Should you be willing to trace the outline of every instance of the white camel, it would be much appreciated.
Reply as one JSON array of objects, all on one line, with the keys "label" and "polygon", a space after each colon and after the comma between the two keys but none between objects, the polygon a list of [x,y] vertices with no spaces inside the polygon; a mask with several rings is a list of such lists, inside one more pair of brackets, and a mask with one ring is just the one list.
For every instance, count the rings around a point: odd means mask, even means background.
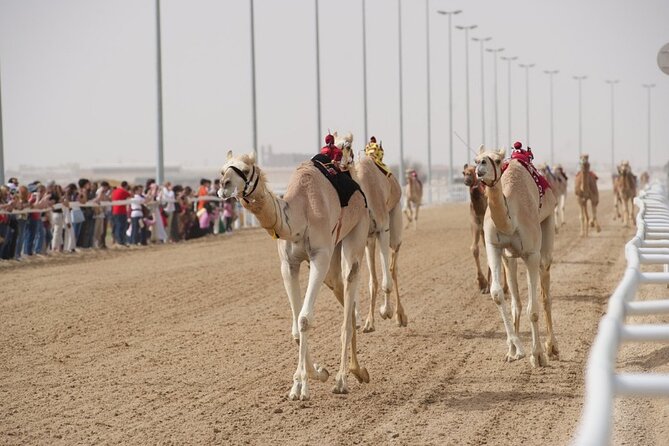
[{"label": "white camel", "polygon": [[[299,166],[292,176],[282,200],[267,188],[265,179],[252,154],[233,157],[230,151],[221,172],[221,188],[218,193],[222,198],[237,197],[245,208],[255,215],[263,228],[278,241],[278,248],[284,285],[289,298],[292,314],[292,336],[299,345],[299,359],[289,396],[293,400],[299,399],[306,400],[310,398],[309,377],[324,381],[330,376],[327,370],[312,362],[309,349],[309,334],[313,326],[315,300],[322,283],[329,285],[344,308],[344,316],[341,331],[341,362],[334,389],[334,393],[348,393],[347,372],[351,371],[360,382],[369,382],[367,370],[359,365],[357,358],[355,320],[353,315],[362,258],[369,228],[369,217],[361,191],[354,192],[346,206],[341,207],[337,192],[323,174],[309,161]],[[309,279],[304,300],[300,292],[299,273],[301,262],[309,262]],[[259,271],[249,271],[248,280],[257,280]],[[349,343],[351,347],[350,366],[346,369]]]}]

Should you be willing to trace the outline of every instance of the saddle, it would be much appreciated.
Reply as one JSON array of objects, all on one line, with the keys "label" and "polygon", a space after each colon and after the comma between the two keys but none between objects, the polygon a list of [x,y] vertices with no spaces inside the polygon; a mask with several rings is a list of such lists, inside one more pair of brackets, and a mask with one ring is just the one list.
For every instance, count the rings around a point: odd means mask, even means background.
[{"label": "saddle", "polygon": [[360,192],[365,200],[365,207],[367,207],[366,197],[357,182],[353,180],[349,172],[342,172],[335,166],[330,158],[322,154],[316,154],[311,160],[314,166],[325,176],[335,189],[339,198],[341,207],[346,207],[351,197],[356,191]]},{"label": "saddle", "polygon": [[540,208],[541,206],[541,200],[545,194],[546,189],[550,189],[550,185],[544,176],[540,174],[531,161],[531,152],[520,150],[514,150],[511,156],[512,160],[507,160],[502,164],[502,175],[508,167],[510,161],[513,160],[517,160],[531,175],[537,187],[540,198]]}]

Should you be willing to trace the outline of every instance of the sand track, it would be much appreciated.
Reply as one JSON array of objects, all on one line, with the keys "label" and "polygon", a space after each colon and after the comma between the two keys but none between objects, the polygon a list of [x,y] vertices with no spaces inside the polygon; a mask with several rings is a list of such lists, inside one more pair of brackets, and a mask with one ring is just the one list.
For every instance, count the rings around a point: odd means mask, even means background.
[{"label": "sand track", "polygon": [[[304,403],[287,401],[298,353],[290,334],[290,310],[280,276],[275,243],[260,229],[184,244],[79,255],[18,265],[0,264],[0,444],[105,443],[148,444],[433,444],[437,445],[498,444],[566,444],[572,436],[582,407],[584,362],[608,298],[624,269],[623,246],[633,233],[611,222],[611,198],[605,193],[600,210],[603,231],[584,241],[577,237],[578,221],[573,196],[569,196],[568,224],[557,237],[552,277],[553,311],[561,358],[543,369],[532,369],[528,360],[505,364],[505,335],[499,314],[491,299],[476,292],[475,271],[469,248],[468,205],[458,204],[424,210],[418,231],[407,230],[400,255],[400,287],[410,326],[403,330],[377,316],[375,333],[358,335],[359,361],[370,371],[371,383],[359,384],[350,376],[350,395],[331,394],[338,363],[341,308],[324,286],[316,305],[316,324],[311,343],[314,360],[327,367],[332,377],[326,383],[312,382],[312,400]],[[631,432],[617,430],[616,442],[635,444],[661,444],[667,433],[634,415]],[[648,350],[639,368],[667,367],[669,350]],[[619,404],[618,421],[625,426],[627,414],[657,410],[653,403]],[[523,345],[529,350],[529,326],[524,316],[521,323]],[[369,303],[364,285],[363,314]],[[522,266],[521,295],[526,296]]]}]

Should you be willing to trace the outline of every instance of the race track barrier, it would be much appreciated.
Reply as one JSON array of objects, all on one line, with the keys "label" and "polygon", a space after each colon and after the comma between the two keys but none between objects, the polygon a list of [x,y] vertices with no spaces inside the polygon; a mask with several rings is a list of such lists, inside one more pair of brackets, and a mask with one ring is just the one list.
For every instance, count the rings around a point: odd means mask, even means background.
[{"label": "race track barrier", "polygon": [[[598,332],[590,352],[586,370],[586,393],[585,404],[574,444],[578,446],[596,446],[609,444],[611,439],[613,408],[615,397],[643,396],[669,397],[669,374],[615,372],[617,353],[622,342],[669,342],[669,324],[625,324],[626,316],[669,314],[669,300],[655,300],[635,301],[638,287],[645,284],[669,284],[669,203],[665,188],[658,183],[654,183],[634,200],[638,208],[636,234],[625,246],[627,268],[621,281],[610,298],[606,315],[601,320]],[[641,265],[659,265],[664,265],[664,272],[641,272]]]}]

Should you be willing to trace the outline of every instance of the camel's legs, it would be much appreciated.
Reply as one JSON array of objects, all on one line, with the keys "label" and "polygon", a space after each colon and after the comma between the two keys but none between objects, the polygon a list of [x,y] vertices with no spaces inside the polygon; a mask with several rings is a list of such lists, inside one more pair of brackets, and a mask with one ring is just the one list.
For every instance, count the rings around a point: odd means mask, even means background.
[{"label": "camel's legs", "polygon": [[539,280],[540,253],[533,253],[528,255],[525,261],[527,268],[528,298],[527,315],[530,323],[532,338],[532,347],[530,361],[533,367],[546,366],[547,362],[543,347],[541,343],[538,325],[538,313],[537,288]]},{"label": "camel's legs", "polygon": [[390,248],[392,252],[391,257],[390,271],[392,276],[396,297],[395,319],[398,326],[403,327],[407,326],[408,320],[400,300],[398,278],[398,257],[402,239],[402,216],[398,205],[390,213]]},{"label": "camel's legs", "polygon": [[309,280],[304,301],[298,319],[298,327],[300,336],[299,355],[298,367],[294,375],[294,381],[293,386],[289,395],[290,399],[297,399],[308,400],[310,395],[308,379],[311,365],[309,356],[308,341],[309,330],[313,322],[313,310],[316,297],[329,268],[332,251],[325,246],[318,250],[314,249],[310,260]]},{"label": "camel's legs", "polygon": [[553,238],[550,233],[551,226],[555,224],[548,219],[542,223],[542,241],[540,265],[540,274],[541,292],[547,328],[547,339],[545,343],[545,348],[549,358],[556,359],[559,357],[559,351],[553,329],[552,314],[552,298],[550,292],[550,270],[552,262]]},{"label": "camel's legs", "polygon": [[517,274],[517,258],[510,258],[502,257],[503,263],[505,268],[506,278],[511,296],[511,309],[513,321],[514,333],[519,336],[520,317],[522,310],[518,285]]},{"label": "camel's legs", "polygon": [[589,230],[589,219],[587,205],[587,200],[583,199],[579,199],[580,211],[581,232],[581,236],[587,237]]},{"label": "camel's legs", "polygon": [[415,211],[413,217],[414,229],[417,229],[417,223],[419,214],[420,204],[421,203],[419,203],[415,205]]},{"label": "camel's legs", "polygon": [[595,228],[597,232],[601,232],[601,228],[598,222],[597,215],[597,205],[598,203],[592,200],[591,199],[592,214],[593,216],[591,222],[591,226]]},{"label": "camel's legs", "polygon": [[519,339],[513,329],[506,306],[503,289],[501,284],[502,280],[502,250],[494,246],[486,239],[486,248],[488,263],[492,272],[492,281],[490,291],[492,299],[499,309],[503,321],[507,336],[507,344],[509,349],[506,356],[506,360],[510,362],[521,358],[525,356]]},{"label": "camel's legs", "polygon": [[623,223],[624,227],[629,227],[629,221],[631,220],[630,215],[629,207],[628,205],[628,201],[625,196],[624,198],[623,196],[623,213],[624,211],[623,218]]},{"label": "camel's legs", "polygon": [[565,216],[565,210],[566,194],[566,190],[565,193],[562,193],[559,198],[559,205],[558,205],[560,221],[560,226],[564,225],[566,223]]},{"label": "camel's legs", "polygon": [[405,226],[405,229],[409,228],[409,226],[413,221],[415,224],[413,216],[414,214],[411,201],[409,197],[407,197],[405,206],[404,210],[404,214],[405,214],[407,218],[407,222]]},{"label": "camel's legs", "polygon": [[378,289],[378,282],[376,272],[376,235],[372,235],[374,236],[368,237],[365,252],[369,273],[369,291],[370,299],[368,315],[362,332],[372,332],[375,330],[374,321],[374,314]]},{"label": "camel's legs", "polygon": [[289,242],[279,241],[279,253],[281,260],[281,272],[283,279],[285,288],[289,299],[292,315],[292,327],[291,331],[293,339],[299,344],[299,337],[298,318],[303,302],[300,289],[299,279],[300,261],[298,260],[289,259],[285,249],[281,246]]},{"label": "camel's legs", "polygon": [[[349,345],[353,348],[353,338],[355,330],[353,317],[355,299],[358,287],[363,249],[367,235],[368,225],[360,224],[342,241],[342,249],[341,268],[343,276],[344,292],[344,316],[341,329],[341,359],[340,366],[333,391],[337,393],[348,393],[347,380],[348,369],[353,364],[348,364],[348,357]],[[357,356],[355,362],[359,375],[368,375],[366,370],[362,371],[357,362]],[[352,361],[356,353],[352,352]]]},{"label": "camel's legs", "polygon": [[473,242],[470,248],[472,252],[476,264],[477,270],[477,279],[480,293],[484,294],[489,292],[489,283],[486,279],[482,272],[480,264],[479,255],[479,241],[482,235],[482,231],[476,226],[472,225]]},{"label": "camel's legs", "polygon": [[383,229],[382,227],[381,230],[377,235],[381,260],[382,272],[382,281],[381,286],[384,296],[384,300],[380,307],[380,316],[384,319],[391,318],[393,313],[392,307],[390,301],[390,297],[392,290],[390,266],[390,232],[389,228]]}]

